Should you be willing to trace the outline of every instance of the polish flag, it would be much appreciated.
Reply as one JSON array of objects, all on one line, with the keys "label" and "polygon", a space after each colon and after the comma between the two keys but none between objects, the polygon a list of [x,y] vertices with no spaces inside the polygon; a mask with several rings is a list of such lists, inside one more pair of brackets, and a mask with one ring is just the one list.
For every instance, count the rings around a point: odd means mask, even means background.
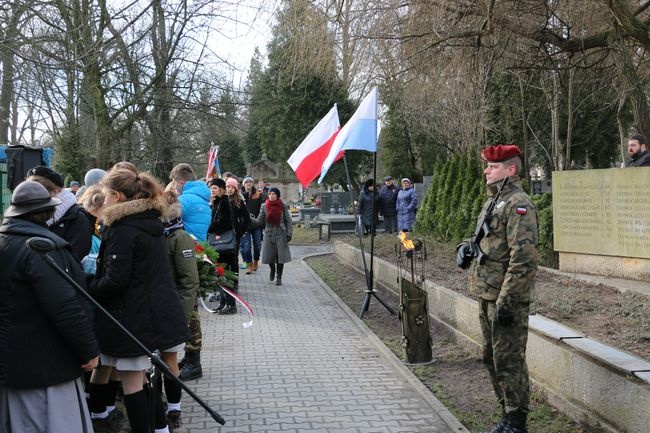
[{"label": "polish flag", "polygon": [[[340,129],[340,126],[336,103],[325,117],[319,122],[294,152],[288,160],[289,164],[295,173],[302,186],[306,188],[321,172],[321,168],[325,159],[330,153],[331,147]],[[343,156],[343,151],[333,157],[335,161]]]},{"label": "polish flag", "polygon": [[323,163],[320,171],[321,175],[318,181],[319,185],[323,180],[332,164],[339,159],[345,150],[364,150],[372,152],[377,152],[378,123],[377,118],[377,109],[378,91],[376,86],[371,91],[362,101],[354,114],[334,139],[328,154]]}]

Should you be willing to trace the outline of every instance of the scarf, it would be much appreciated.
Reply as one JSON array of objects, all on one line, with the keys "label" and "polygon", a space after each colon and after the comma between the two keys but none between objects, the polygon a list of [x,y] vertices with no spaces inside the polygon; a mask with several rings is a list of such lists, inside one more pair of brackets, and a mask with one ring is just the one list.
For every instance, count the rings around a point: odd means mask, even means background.
[{"label": "scarf", "polygon": [[68,190],[61,190],[57,196],[57,198],[61,199],[62,203],[54,208],[55,212],[52,218],[47,221],[48,226],[50,227],[58,223],[60,220],[71,207],[77,203],[75,195]]},{"label": "scarf", "polygon": [[265,202],[266,210],[266,223],[273,225],[280,225],[283,215],[284,205],[282,201],[278,198],[277,200],[273,201],[267,198]]},{"label": "scarf", "polygon": [[183,221],[181,216],[177,217],[168,221],[163,221],[164,237],[168,237],[177,230],[179,229],[183,229]]}]

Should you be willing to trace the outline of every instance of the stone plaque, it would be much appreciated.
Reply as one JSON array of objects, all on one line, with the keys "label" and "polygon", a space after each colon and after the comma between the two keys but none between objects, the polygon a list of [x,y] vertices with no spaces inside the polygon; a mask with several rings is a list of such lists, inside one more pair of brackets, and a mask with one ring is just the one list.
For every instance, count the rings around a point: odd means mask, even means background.
[{"label": "stone plaque", "polygon": [[627,257],[650,258],[650,167],[609,169],[553,172],[553,217],[554,247],[556,251]]}]

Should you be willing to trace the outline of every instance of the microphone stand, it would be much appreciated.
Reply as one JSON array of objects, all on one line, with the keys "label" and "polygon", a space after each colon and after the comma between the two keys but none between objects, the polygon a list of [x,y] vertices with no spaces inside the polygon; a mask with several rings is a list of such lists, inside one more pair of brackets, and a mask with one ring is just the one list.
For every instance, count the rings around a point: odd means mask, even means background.
[{"label": "microphone stand", "polygon": [[151,359],[152,364],[168,377],[176,383],[193,399],[209,413],[215,421],[222,425],[226,422],[223,417],[212,409],[200,398],[183,382],[171,372],[169,368],[158,354],[153,353],[116,319],[54,261],[54,259],[47,253],[54,249],[54,242],[47,238],[37,237],[31,237],[26,242],[27,246],[36,252],[40,253],[45,262],[49,265],[68,282],[85,298],[96,308],[107,317],[126,335]]}]

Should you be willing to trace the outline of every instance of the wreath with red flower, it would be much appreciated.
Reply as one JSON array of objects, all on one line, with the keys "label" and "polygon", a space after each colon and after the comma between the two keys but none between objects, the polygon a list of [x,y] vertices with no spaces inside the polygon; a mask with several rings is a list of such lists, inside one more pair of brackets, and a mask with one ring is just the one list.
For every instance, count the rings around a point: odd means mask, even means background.
[{"label": "wreath with red flower", "polygon": [[196,242],[194,254],[196,260],[199,276],[199,284],[200,296],[204,297],[209,294],[216,292],[220,286],[232,289],[238,278],[237,274],[227,269],[223,264],[218,262],[219,255],[217,251],[205,242]]}]

